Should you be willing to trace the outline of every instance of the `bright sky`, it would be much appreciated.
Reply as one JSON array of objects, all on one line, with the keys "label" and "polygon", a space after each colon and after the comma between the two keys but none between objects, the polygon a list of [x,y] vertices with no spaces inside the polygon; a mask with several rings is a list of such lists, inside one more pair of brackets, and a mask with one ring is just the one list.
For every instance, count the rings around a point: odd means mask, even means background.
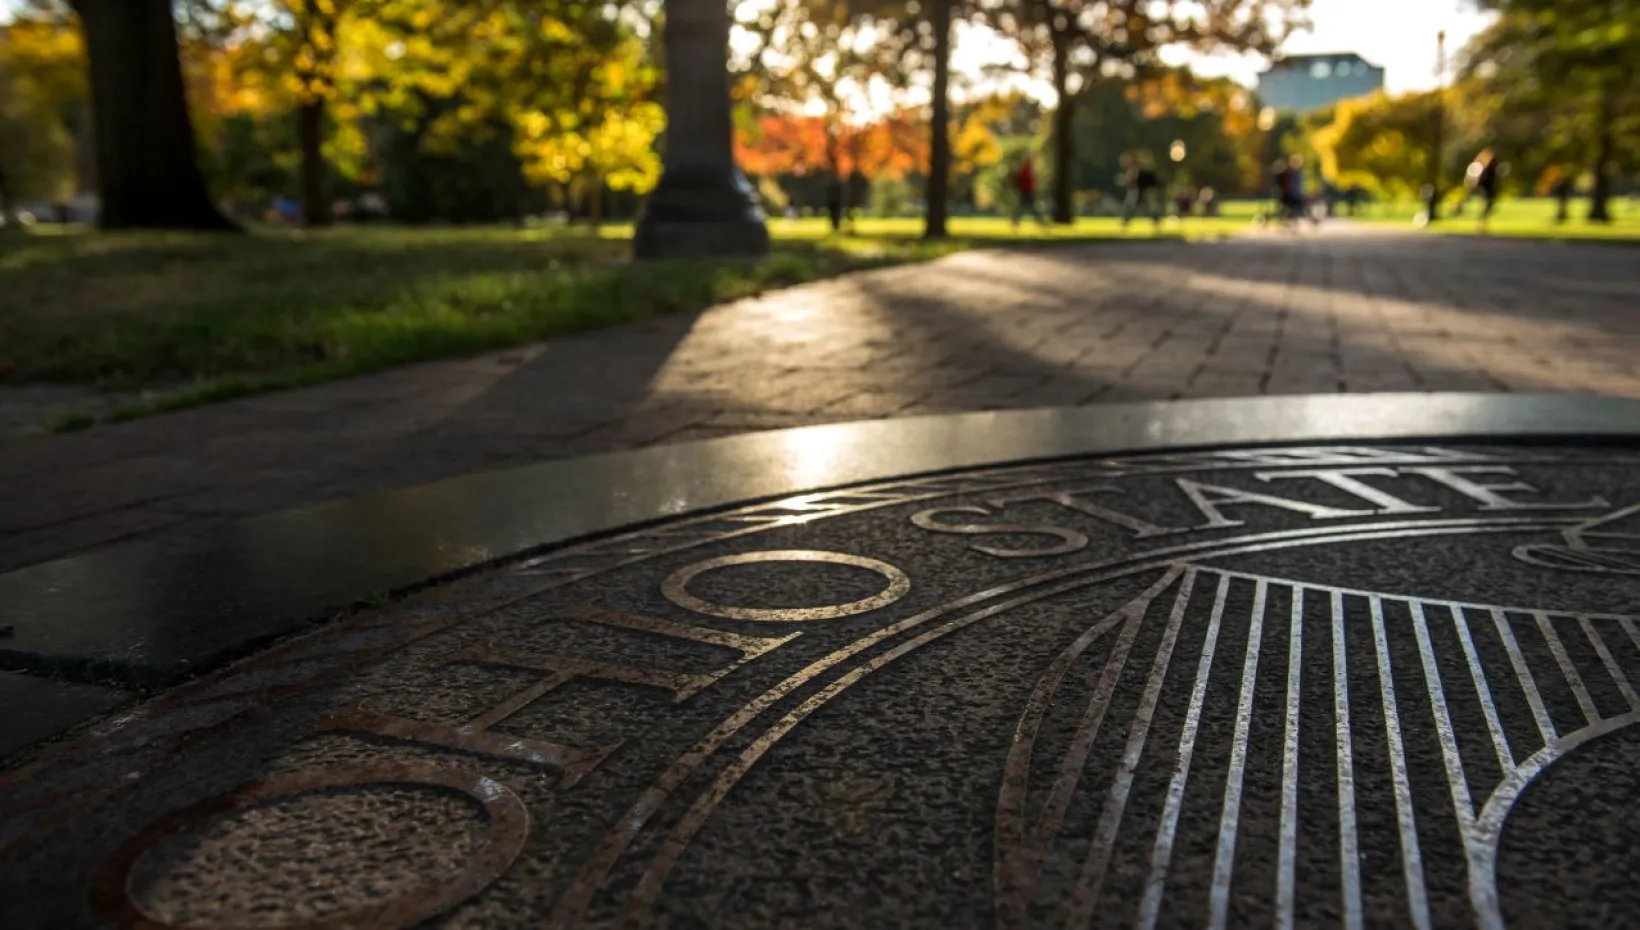
[{"label": "bright sky", "polygon": [[[1293,35],[1282,50],[1289,54],[1353,52],[1386,69],[1386,88],[1393,93],[1434,87],[1438,32],[1446,30],[1448,52],[1455,52],[1486,25],[1490,18],[1474,9],[1473,0],[1314,0],[1308,15],[1314,28]],[[982,30],[968,29],[960,32],[954,61],[959,72],[976,76],[985,64],[1009,61],[1013,51],[1005,41]],[[1183,52],[1169,56],[1170,64],[1190,63],[1197,72],[1209,76],[1228,76],[1250,87],[1269,62],[1261,56],[1201,56]],[[1021,85],[1039,98],[1051,99],[1051,93],[1041,81]],[[741,0],[748,4],[764,0]]]},{"label": "bright sky", "polygon": [[[1314,0],[1310,14],[1315,29],[1294,35],[1282,50],[1289,54],[1355,52],[1372,63],[1386,68],[1386,85],[1391,92],[1428,89],[1434,86],[1438,31],[1446,30],[1448,53],[1458,50],[1487,24],[1490,17],[1475,10],[1472,0]],[[1227,75],[1251,86],[1266,63],[1254,55],[1244,58],[1198,58],[1192,62],[1198,72],[1211,75]]]},{"label": "bright sky", "polygon": [[[1487,24],[1488,16],[1475,10],[1473,0],[1313,0],[1309,15],[1313,28],[1293,35],[1282,50],[1289,54],[1353,52],[1386,69],[1386,87],[1391,92],[1427,89],[1435,85],[1437,34],[1445,29],[1449,54],[1456,51]],[[1021,89],[1051,105],[1052,91],[1044,80],[983,78],[987,65],[1004,65],[1016,60],[1016,47],[987,30],[970,26],[958,26],[953,69],[982,93],[996,89],[999,83]],[[1201,75],[1230,77],[1250,87],[1256,84],[1257,74],[1269,65],[1262,56],[1203,56],[1182,52],[1169,56],[1171,64],[1191,64]],[[866,112],[890,110],[896,103],[884,87],[869,93],[870,103],[860,108]],[[927,94],[914,91],[898,103],[921,103]],[[773,0],[739,0],[743,7],[767,6]],[[734,44],[743,48],[749,35]]]},{"label": "bright sky", "polygon": [[[1386,80],[1390,92],[1423,89],[1433,86],[1437,31],[1447,30],[1449,50],[1457,50],[1486,24],[1487,17],[1473,9],[1473,0],[1314,0],[1310,14],[1314,29],[1291,38],[1283,50],[1291,54],[1353,52],[1387,69]],[[969,28],[960,35],[955,59],[958,69],[976,78],[984,62],[1006,60],[1010,50],[995,37]],[[1250,86],[1267,63],[1256,56],[1188,58],[1201,74],[1229,76]],[[15,6],[14,0],[0,0],[0,18],[4,18]],[[1031,88],[1041,96],[1047,96],[1044,88]],[[752,5],[767,0],[741,0]]]}]

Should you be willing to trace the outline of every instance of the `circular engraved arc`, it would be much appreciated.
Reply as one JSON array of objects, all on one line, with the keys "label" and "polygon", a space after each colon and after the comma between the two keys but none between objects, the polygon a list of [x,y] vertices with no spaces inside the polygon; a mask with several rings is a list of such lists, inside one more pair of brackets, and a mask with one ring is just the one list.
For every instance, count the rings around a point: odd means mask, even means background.
[{"label": "circular engraved arc", "polygon": [[171,924],[142,911],[131,892],[130,875],[141,856],[159,840],[210,818],[285,797],[326,789],[387,785],[432,786],[469,797],[482,807],[489,822],[489,835],[459,871],[387,901],[298,924],[282,925],[278,930],[343,930],[366,927],[394,930],[410,927],[441,913],[486,888],[507,870],[522,849],[531,825],[528,809],[517,795],[498,781],[481,775],[427,766],[361,766],[298,771],[251,782],[233,791],[191,805],[157,819],[105,860],[93,877],[89,898],[93,912],[108,925],[133,930],[230,930],[219,925]]},{"label": "circular engraved arc", "polygon": [[[1106,477],[1288,465],[1430,464],[1497,460],[1495,455],[1434,447],[1382,449],[1356,446],[1318,446],[1168,454],[1027,467],[1014,466],[859,485],[692,517],[668,526],[662,545],[653,545],[652,532],[636,531],[564,548],[520,564],[518,574],[547,576],[537,585],[411,623],[364,620],[331,628],[270,648],[235,671],[268,671],[304,661],[319,666],[300,683],[256,688],[256,704],[214,694],[224,677],[218,674],[184,686],[88,731],[88,737],[62,743],[33,761],[0,774],[0,789],[26,782],[53,765],[93,759],[112,751],[130,750],[128,734],[139,729],[128,724],[154,720],[217,700],[242,702],[234,717],[260,715],[279,705],[278,698],[311,690],[370,661],[529,597],[611,569],[682,550],[795,524],[849,515],[905,503],[1044,484],[1090,466]],[[71,793],[75,801],[37,825],[0,840],[0,858],[29,847],[97,801],[115,795],[130,782],[124,780],[106,788]],[[133,771],[147,773],[210,732],[189,725],[168,742],[168,751],[152,760],[133,761]],[[1564,455],[1536,454],[1510,457],[1512,464],[1562,463]],[[383,634],[383,639],[354,646],[347,638],[363,629]],[[1598,460],[1620,464],[1636,459],[1613,455]],[[0,804],[0,814],[15,810]],[[230,720],[209,729],[226,728]]]},{"label": "circular engraved arc", "polygon": [[641,923],[659,894],[668,873],[715,808],[759,759],[805,718],[873,672],[953,632],[1036,599],[1138,573],[1181,565],[1182,555],[1206,558],[1348,541],[1429,536],[1540,531],[1561,528],[1572,522],[1563,518],[1511,517],[1425,521],[1401,521],[1283,531],[1230,539],[1192,543],[1059,569],[983,591],[891,624],[824,657],[774,687],[724,721],[650,787],[607,838],[605,844],[586,861],[581,872],[555,905],[548,927],[572,927],[616,861],[681,782],[735,734],[787,695],[844,661],[902,633],[986,602],[997,602],[953,618],[889,650],[836,679],[775,722],[717,777],[674,827],[635,890],[625,918]]},{"label": "circular engraved arc", "polygon": [[[824,502],[804,500],[800,507],[794,498],[785,504],[788,513],[763,523],[764,517],[753,512],[773,509],[776,505],[759,505],[735,511],[728,515],[719,514],[698,518],[699,535],[684,542],[678,540],[670,530],[654,534],[659,538],[644,546],[634,541],[643,534],[633,534],[625,543],[630,549],[620,560],[599,561],[599,566],[623,564],[676,551],[689,545],[720,540],[781,525],[899,503],[908,500],[922,499],[962,492],[963,484],[953,480],[950,485],[900,483],[891,487],[886,485],[879,491],[868,491],[860,488],[826,493]],[[527,595],[518,593],[513,589],[491,603],[477,608],[443,613],[433,622],[419,621],[410,625],[401,621],[382,625],[384,631],[390,627],[398,634],[383,643],[367,642],[356,645],[348,642],[346,651],[327,648],[338,639],[333,635],[302,639],[291,649],[275,650],[266,660],[257,659],[256,666],[263,669],[295,659],[310,659],[318,662],[321,652],[326,663],[322,671],[328,675],[334,669],[346,670],[355,667],[366,656],[372,658],[420,638]],[[1104,464],[1113,469],[1117,463],[1123,466],[1122,473],[1141,473],[1208,468],[1247,467],[1244,461],[1234,464],[1203,454],[1187,462],[1183,456],[1169,462],[1162,459],[1140,461],[1140,468],[1131,468],[1132,460]],[[210,692],[195,687],[177,690],[176,696],[160,705],[164,708],[196,708],[211,701]],[[585,544],[560,550],[553,556],[571,559],[579,558],[600,544]],[[305,690],[324,676],[316,675],[288,687],[292,693]],[[600,567],[577,568],[573,577],[577,578],[598,572]],[[81,740],[69,745],[78,752],[94,744],[93,740]],[[543,590],[573,578],[566,576],[538,586],[535,590]],[[728,726],[725,733],[734,734],[748,719],[736,714],[739,724]],[[733,526],[732,521],[752,519],[759,523],[751,528]],[[763,705],[752,712],[753,718],[773,705]],[[271,692],[258,689],[256,696],[265,700]],[[348,629],[358,632],[358,623],[349,623]],[[1315,464],[1284,461],[1280,464]],[[957,605],[947,605],[947,610],[955,610]],[[835,509],[821,510],[822,503],[827,506]],[[190,736],[197,731],[185,727]],[[862,649],[882,643],[878,640]],[[53,758],[59,758],[64,754],[58,751]],[[710,751],[715,752],[719,745],[713,745]],[[848,655],[859,655],[857,649]]]},{"label": "circular engraved arc", "polygon": [[[662,593],[675,604],[700,614],[738,620],[770,622],[800,622],[837,619],[876,610],[896,602],[910,590],[911,581],[903,571],[885,561],[844,553],[820,550],[771,550],[723,556],[698,562],[672,573],[662,584]],[[882,575],[888,582],[884,590],[874,596],[842,604],[794,608],[761,608],[718,604],[690,594],[687,589],[688,582],[704,572],[732,566],[769,562],[804,562],[838,564],[864,569]]]},{"label": "circular engraved arc", "polygon": [[[146,775],[199,740],[246,719],[268,714],[287,696],[306,693],[373,660],[533,596],[609,570],[688,549],[792,525],[850,515],[912,502],[1043,485],[1089,467],[1108,477],[1282,465],[1418,464],[1495,460],[1490,456],[1433,448],[1381,450],[1358,447],[1315,447],[1197,453],[1022,467],[1012,466],[946,475],[900,479],[807,494],[684,519],[660,534],[643,529],[564,548],[524,562],[514,570],[522,576],[543,576],[538,583],[406,623],[365,617],[272,647],[239,667],[226,679],[305,664],[315,666],[297,682],[257,687],[246,693],[219,694],[225,675],[213,675],[182,687],[89,730],[86,738],[65,742],[25,765],[0,773],[0,789],[20,784],[59,764],[72,764],[136,748],[129,735],[168,716],[185,717],[199,706],[220,703],[234,708],[224,719],[207,727],[185,724],[166,740],[166,751],[131,763],[130,771]],[[19,831],[0,838],[0,859],[32,846],[95,804],[123,791],[135,779],[125,779],[97,789],[62,793],[38,801],[56,812]],[[1559,456],[1536,456],[1511,458],[1516,464],[1562,461]],[[0,816],[19,810],[0,802]],[[364,632],[363,644],[349,639]]]},{"label": "circular engraved arc", "polygon": [[1640,550],[1619,548],[1577,547],[1536,544],[1518,546],[1513,551],[1514,557],[1526,563],[1542,567],[1566,570],[1617,574],[1640,575]]},{"label": "circular engraved arc", "polygon": [[[1242,775],[1252,751],[1246,733],[1253,700],[1249,679],[1264,626],[1273,623],[1290,642],[1283,743],[1262,750],[1282,755],[1282,803],[1275,908],[1277,926],[1295,926],[1295,853],[1302,837],[1335,827],[1298,806],[1301,785],[1297,767],[1300,675],[1316,675],[1335,696],[1332,741],[1336,766],[1342,914],[1345,926],[1363,926],[1363,857],[1357,846],[1356,779],[1370,768],[1386,764],[1394,790],[1406,917],[1412,927],[1433,927],[1419,843],[1419,814],[1401,728],[1422,709],[1409,709],[1397,694],[1391,640],[1415,640],[1410,672],[1420,678],[1444,771],[1439,788],[1449,794],[1455,819],[1426,820],[1426,827],[1451,832],[1466,856],[1470,904],[1478,927],[1502,930],[1495,865],[1504,819],[1527,785],[1547,768],[1589,740],[1640,720],[1640,697],[1600,629],[1620,630],[1640,652],[1640,618],[1508,608],[1321,585],[1179,563],[1139,595],[1090,627],[1049,665],[1022,713],[1007,761],[998,801],[995,870],[999,927],[1023,926],[1036,900],[1041,863],[1052,850],[1117,680],[1127,666],[1135,630],[1145,620],[1168,627],[1148,674],[1137,672],[1146,687],[1077,886],[1060,913],[1065,926],[1078,926],[1125,903],[1099,901],[1100,887],[1117,851],[1118,834],[1141,753],[1168,755],[1169,747],[1145,747],[1150,719],[1183,611],[1209,577],[1218,581],[1176,758],[1155,763],[1176,772],[1164,802],[1138,927],[1156,926],[1181,799],[1187,794],[1196,724],[1204,712],[1228,716],[1228,708],[1204,708],[1201,701],[1211,671],[1213,645],[1221,621],[1249,630],[1234,740],[1226,765],[1217,865],[1210,891],[1210,927],[1227,927]],[[1113,640],[1075,735],[1066,747],[1033,823],[1026,818],[1030,772],[1045,707],[1068,698],[1059,694],[1068,668],[1098,639]],[[1513,630],[1525,625],[1541,638],[1588,724],[1564,737],[1557,733]],[[1299,660],[1305,598],[1326,606],[1332,658],[1305,668]],[[1384,750],[1369,761],[1355,751],[1355,722],[1381,711],[1386,734]],[[1514,690],[1533,710],[1534,725],[1501,720],[1492,698],[1498,689]],[[1379,705],[1366,693],[1352,709],[1347,682],[1352,668],[1377,667]],[[1351,657],[1343,649],[1345,624],[1370,623],[1376,656]],[[1224,594],[1230,582],[1255,585],[1250,616],[1226,616]],[[1595,680],[1621,694],[1628,711],[1603,718],[1589,692]],[[1474,624],[1495,628],[1508,659],[1485,656],[1474,647]],[[1293,606],[1288,618],[1267,615],[1267,594],[1280,588]],[[1500,781],[1491,784],[1476,777],[1492,760],[1464,759],[1465,752],[1496,757]],[[1442,667],[1469,678],[1473,692],[1449,690]],[[1567,638],[1578,636],[1600,661],[1575,660]],[[1518,747],[1541,741],[1544,748],[1517,765],[1511,741]],[[1431,635],[1437,626],[1449,631],[1456,648]],[[1467,701],[1467,733],[1455,711]]]},{"label": "circular engraved arc", "polygon": [[1471,843],[1465,852],[1469,853],[1476,896],[1483,896],[1493,919],[1488,926],[1503,926],[1497,891],[1497,861],[1505,822],[1526,789],[1536,778],[1580,746],[1623,728],[1640,722],[1640,712],[1631,712],[1599,721],[1554,741],[1521,763],[1489,797],[1475,823]]}]

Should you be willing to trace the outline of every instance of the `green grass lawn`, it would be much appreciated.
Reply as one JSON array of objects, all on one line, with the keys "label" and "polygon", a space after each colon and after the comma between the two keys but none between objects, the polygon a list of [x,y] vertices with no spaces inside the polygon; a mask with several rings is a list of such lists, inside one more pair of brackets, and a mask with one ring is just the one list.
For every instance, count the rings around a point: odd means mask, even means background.
[{"label": "green grass lawn", "polygon": [[[1640,242],[1640,202],[1626,198],[1614,198],[1610,203],[1614,221],[1608,224],[1591,224],[1586,221],[1587,198],[1577,198],[1571,203],[1570,220],[1564,224],[1555,223],[1557,204],[1552,198],[1504,198],[1499,201],[1486,234],[1502,237],[1555,240],[1583,240],[1599,242]],[[1480,202],[1468,204],[1463,214],[1454,216],[1452,202],[1445,207],[1441,221],[1424,229],[1426,233],[1452,235],[1479,235],[1478,214]],[[1410,228],[1414,217],[1422,211],[1422,204],[1406,203],[1374,204],[1366,210],[1362,221],[1383,225]]]},{"label": "green grass lawn", "polygon": [[[1082,217],[1072,226],[1041,226],[1027,219],[1016,228],[1007,218],[990,216],[954,217],[949,222],[950,236],[966,245],[1051,244],[1062,241],[1092,241],[1157,238],[1210,238],[1245,230],[1256,212],[1249,203],[1226,204],[1228,216],[1212,218],[1193,217],[1181,223],[1177,218],[1166,218],[1159,228],[1147,219],[1137,219],[1125,230],[1118,219],[1109,217]],[[923,226],[922,218],[898,217],[894,218],[861,218],[853,226],[854,235],[870,238],[898,239],[921,237]],[[771,232],[777,241],[793,241],[825,237],[829,231],[824,221],[817,218],[791,219],[777,218],[770,221]]]},{"label": "green grass lawn", "polygon": [[[1218,236],[1243,228],[1246,218],[1224,219],[1135,223],[1127,232],[1113,219],[1087,219],[1072,227],[1019,227],[999,218],[955,218],[947,242],[923,242],[920,219],[861,219],[847,236],[832,236],[822,219],[774,220],[774,253],[761,261],[634,263],[628,259],[630,226],[608,225],[597,232],[562,227],[450,229],[355,227],[310,234],[262,229],[248,235],[108,234],[71,230],[0,236],[0,383],[66,382],[143,394],[104,417],[116,419],[541,339],[669,312],[698,309],[770,289],[875,266],[928,259],[974,246],[1032,247],[1103,239]],[[59,429],[90,425],[90,415],[73,415],[50,425]]]}]

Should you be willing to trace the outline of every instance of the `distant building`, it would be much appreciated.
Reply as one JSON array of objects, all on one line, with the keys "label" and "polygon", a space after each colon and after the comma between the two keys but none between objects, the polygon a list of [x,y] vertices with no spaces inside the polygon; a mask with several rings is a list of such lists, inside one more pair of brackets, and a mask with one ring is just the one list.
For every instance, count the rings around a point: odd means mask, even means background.
[{"label": "distant building", "polygon": [[1263,104],[1282,112],[1302,113],[1328,106],[1340,100],[1371,94],[1384,88],[1384,68],[1369,63],[1354,53],[1290,56],[1277,62],[1259,76],[1258,92]]}]

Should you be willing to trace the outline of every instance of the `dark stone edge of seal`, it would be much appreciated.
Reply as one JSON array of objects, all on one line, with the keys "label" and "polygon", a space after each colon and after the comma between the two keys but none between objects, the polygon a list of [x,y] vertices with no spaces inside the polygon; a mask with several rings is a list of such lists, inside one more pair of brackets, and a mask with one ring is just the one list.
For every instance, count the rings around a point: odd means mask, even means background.
[{"label": "dark stone edge of seal", "polygon": [[[0,625],[13,628],[0,645],[0,671],[142,691],[173,685],[356,606],[585,538],[727,506],[888,478],[1089,455],[1201,450],[1228,446],[1350,442],[1467,441],[1633,443],[1640,439],[1640,400],[1576,395],[1380,394],[1269,397],[1104,405],[868,421],[781,430],[512,468],[246,519],[204,535],[161,535],[0,575]],[[79,720],[101,709],[47,716]]]},{"label": "dark stone edge of seal", "polygon": [[135,696],[115,688],[53,679],[0,670],[0,758],[51,737],[88,719],[93,719],[126,703]]}]

